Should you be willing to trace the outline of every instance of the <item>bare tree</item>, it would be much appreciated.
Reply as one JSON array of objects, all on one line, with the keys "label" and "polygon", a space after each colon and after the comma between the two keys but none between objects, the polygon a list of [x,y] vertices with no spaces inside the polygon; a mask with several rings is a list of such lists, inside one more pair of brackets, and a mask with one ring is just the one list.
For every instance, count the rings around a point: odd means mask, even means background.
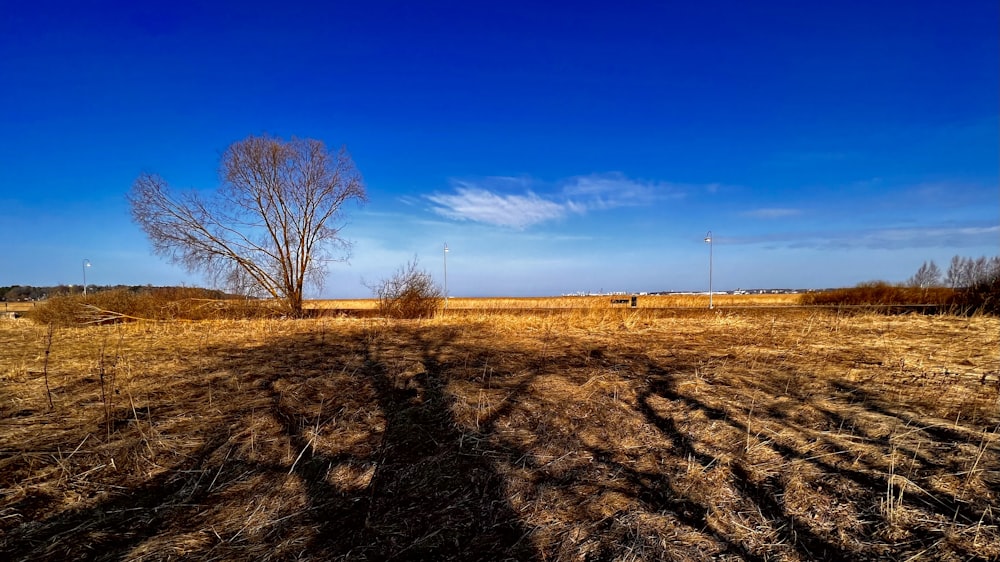
[{"label": "bare tree", "polygon": [[212,198],[204,198],[193,192],[172,195],[163,177],[146,173],[137,178],[128,197],[133,218],[148,235],[156,253],[184,266],[190,271],[201,271],[234,290],[278,299],[292,316],[302,315],[304,290],[308,283],[320,287],[329,262],[348,257],[349,243],[340,236],[344,205],[350,201],[364,203],[366,194],[362,178],[345,148],[333,155],[319,140],[293,138],[289,141],[267,136],[252,136],[231,145],[223,155],[220,167],[221,185]]},{"label": "bare tree", "polygon": [[952,259],[945,277],[945,283],[952,288],[966,288],[985,281],[1000,274],[1000,256],[994,256],[989,258],[982,256],[976,259],[969,257],[963,257],[955,255]]},{"label": "bare tree", "polygon": [[925,261],[915,274],[908,280],[907,285],[913,287],[926,288],[940,285],[941,274],[940,270],[933,260],[929,262]]},{"label": "bare tree", "polygon": [[965,258],[955,255],[951,260],[950,264],[945,277],[945,282],[948,287],[953,288],[959,288],[967,286],[967,281],[964,274],[964,268]]}]

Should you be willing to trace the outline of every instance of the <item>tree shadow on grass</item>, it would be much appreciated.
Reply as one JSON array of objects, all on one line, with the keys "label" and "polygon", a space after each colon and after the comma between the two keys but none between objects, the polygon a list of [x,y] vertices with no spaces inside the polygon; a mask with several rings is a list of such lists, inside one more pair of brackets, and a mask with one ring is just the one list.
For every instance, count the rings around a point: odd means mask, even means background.
[{"label": "tree shadow on grass", "polygon": [[[366,365],[376,389],[379,405],[386,418],[378,468],[374,474],[364,542],[381,546],[375,557],[401,557],[410,559],[525,560],[534,558],[525,530],[508,502],[504,482],[488,458],[474,447],[482,438],[456,425],[452,407],[453,397],[446,391],[447,379],[437,355],[448,345],[452,336],[447,330],[420,330],[416,344],[419,354],[402,379],[383,358],[379,346],[361,342]],[[497,452],[507,456],[515,454],[511,451]]]},{"label": "tree shadow on grass", "polygon": [[[860,524],[849,530],[823,529],[805,518],[789,504],[789,471],[754,476],[753,460],[739,452],[728,463],[733,486],[767,521],[776,522],[781,541],[810,559],[829,560],[910,557],[946,544],[962,555],[976,558],[974,544],[955,540],[943,529],[949,521],[967,528],[997,520],[988,504],[936,490],[930,493],[934,479],[949,475],[958,461],[937,459],[893,442],[892,436],[878,437],[861,434],[861,441],[883,449],[884,456],[870,461],[821,432],[809,431],[795,423],[775,415],[769,422],[779,421],[779,432],[769,427],[768,438],[752,437],[748,422],[753,406],[743,403],[738,416],[681,389],[683,367],[675,371],[649,360],[643,368],[649,383],[639,399],[640,409],[648,421],[670,436],[678,452],[706,467],[719,461],[704,453],[703,434],[693,437],[677,428],[670,416],[659,413],[650,405],[653,398],[666,399],[687,413],[695,412],[717,422],[735,434],[747,436],[747,447],[762,447],[780,455],[782,467],[805,466],[825,478],[811,484],[833,499],[828,508],[853,505]],[[853,411],[899,428],[904,436],[921,431],[927,442],[951,445],[953,457],[958,444],[969,440],[969,436],[946,428],[928,426],[916,418],[887,409],[862,389],[839,381],[831,385],[832,395],[823,396],[824,402],[841,399],[855,407]],[[809,396],[793,393],[795,403],[813,408],[827,417],[827,426],[838,427],[847,421],[842,414],[813,404]],[[781,433],[804,438],[833,451],[823,454],[809,448],[801,449],[789,443]],[[888,458],[895,451],[910,462],[905,468],[900,461],[899,473],[906,471],[907,477],[894,476]],[[857,550],[878,535],[882,535],[882,544],[869,544],[869,550]],[[843,462],[842,452],[855,459],[851,463]],[[858,396],[865,397],[860,403],[854,402]],[[894,533],[905,540],[892,539]]]},{"label": "tree shadow on grass", "polygon": [[[872,434],[851,435],[882,455],[855,458],[853,445],[801,424],[781,408],[801,406],[815,413],[817,427],[838,427],[848,421],[848,414],[822,408],[835,399],[851,404],[855,412],[907,427],[920,421],[888,411],[857,388],[833,385],[822,405],[797,392],[756,411],[767,420],[748,421],[754,405],[730,393],[761,390],[745,380],[710,380],[690,386],[689,372],[705,371],[697,354],[680,349],[655,361],[639,345],[615,347],[564,334],[550,335],[542,347],[526,338],[502,340],[474,332],[476,328],[400,323],[377,329],[358,322],[329,335],[314,325],[254,343],[204,349],[199,365],[164,381],[160,393],[136,397],[134,420],[117,415],[111,442],[134,440],[138,445],[114,453],[120,467],[131,454],[127,478],[103,468],[85,483],[77,475],[110,461],[105,453],[78,452],[59,488],[0,506],[0,513],[27,511],[33,502],[94,486],[103,492],[80,509],[48,512],[23,524],[0,526],[0,553],[7,559],[130,559],[141,558],[370,560],[697,559],[860,559],[905,558],[922,552],[975,559],[977,543],[941,532],[954,519],[966,527],[996,525],[982,502],[935,490],[933,500],[887,474],[881,462],[895,441]],[[879,535],[892,527],[878,501],[885,495],[917,517],[906,522],[914,531],[903,537]],[[955,466],[900,448],[917,470],[909,477],[927,491],[935,474]],[[190,438],[178,447],[145,456],[140,437],[167,443],[182,432]],[[927,440],[956,439],[956,432],[928,429]],[[854,527],[839,529],[821,523],[839,516]],[[75,447],[84,435],[66,436],[62,447]],[[104,431],[100,414],[95,416],[90,432]],[[811,512],[803,507],[811,498],[821,502]]]},{"label": "tree shadow on grass", "polygon": [[[214,405],[199,401],[194,407],[221,412],[184,427],[199,442],[153,478],[131,473],[124,487],[112,476],[106,480],[102,495],[82,509],[57,512],[9,529],[0,540],[0,551],[6,559],[122,560],[145,556],[155,559],[186,557],[225,559],[259,558],[333,560],[531,560],[537,557],[517,516],[507,501],[503,481],[488,458],[471,447],[480,438],[457,428],[438,356],[442,347],[451,345],[448,330],[403,331],[377,338],[359,327],[333,343],[321,334],[307,332],[275,338],[260,346],[205,349],[198,371],[177,377],[185,382],[170,390],[178,402],[206,395],[206,374],[226,373],[224,384],[216,382]],[[115,424],[112,439],[126,439],[126,432],[143,430],[138,424]],[[28,509],[35,495],[5,507],[8,512]],[[168,430],[150,424],[145,434]]]},{"label": "tree shadow on grass", "polygon": [[476,437],[460,430],[453,419],[452,402],[436,355],[451,342],[448,330],[420,330],[416,342],[370,338],[361,334],[353,340],[362,364],[355,375],[369,381],[385,425],[371,459],[374,470],[364,493],[343,495],[330,487],[325,473],[339,461],[314,452],[296,427],[294,414],[284,412],[285,430],[305,452],[295,470],[307,483],[311,504],[319,507],[315,517],[319,528],[310,548],[329,556],[377,560],[530,560],[535,558],[525,531],[507,501],[502,478],[497,474],[489,459],[473,449]]},{"label": "tree shadow on grass", "polygon": [[[311,529],[302,553],[313,559],[392,560],[530,560],[536,558],[525,531],[506,499],[503,482],[488,458],[471,449],[476,437],[459,430],[453,418],[452,403],[437,356],[443,348],[453,345],[450,330],[411,328],[376,334],[360,331],[332,346],[303,335],[289,341],[273,342],[243,357],[243,365],[229,358],[225,365],[232,370],[259,371],[262,364],[273,364],[273,376],[257,383],[272,399],[271,411],[296,456],[289,471],[299,477],[306,492],[305,516],[296,517],[298,525]],[[324,425],[337,425],[336,418],[344,416],[357,418],[344,432],[324,433]],[[353,486],[335,478],[345,469],[358,475]],[[340,371],[339,384],[331,384],[330,371]],[[336,442],[339,437],[353,442],[350,447]]]}]

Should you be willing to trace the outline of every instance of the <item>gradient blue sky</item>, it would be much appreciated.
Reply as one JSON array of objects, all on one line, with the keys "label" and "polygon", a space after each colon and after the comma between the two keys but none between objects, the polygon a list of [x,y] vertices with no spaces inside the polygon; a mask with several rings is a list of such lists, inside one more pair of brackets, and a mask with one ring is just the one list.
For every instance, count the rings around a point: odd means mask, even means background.
[{"label": "gradient blue sky", "polygon": [[942,2],[463,2],[38,2],[5,3],[0,21],[0,233],[6,243],[0,285],[81,283],[83,258],[91,260],[87,281],[99,284],[205,284],[152,254],[146,237],[130,220],[124,196],[143,170],[163,175],[175,188],[215,189],[219,156],[228,145],[251,134],[310,137],[349,149],[366,181],[371,202],[352,211],[344,235],[355,242],[350,263],[333,265],[321,297],[368,296],[360,279],[376,280],[417,254],[423,266],[440,277],[443,243],[449,243],[448,284],[453,295],[545,295],[579,291],[708,290],[707,230],[714,231],[715,289],[845,286],[872,279],[903,281],[928,258],[945,267],[951,256],[996,255],[1000,246],[1000,45],[997,0]]}]

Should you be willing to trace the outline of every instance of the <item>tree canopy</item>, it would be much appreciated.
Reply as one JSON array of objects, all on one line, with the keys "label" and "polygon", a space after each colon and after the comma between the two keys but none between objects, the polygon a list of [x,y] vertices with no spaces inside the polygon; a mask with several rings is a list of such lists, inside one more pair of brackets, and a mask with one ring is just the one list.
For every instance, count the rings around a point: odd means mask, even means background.
[{"label": "tree canopy", "polygon": [[291,315],[302,315],[305,286],[321,286],[329,263],[349,256],[349,244],[341,235],[344,206],[349,202],[362,203],[367,199],[363,179],[344,147],[334,154],[319,140],[293,138],[289,141],[269,136],[250,136],[231,145],[222,156],[219,173],[221,184],[212,197],[204,197],[195,192],[173,193],[163,178],[146,172],[137,178],[128,197],[133,218],[146,232],[156,253],[184,266],[190,272],[200,271],[235,292],[278,299]]}]

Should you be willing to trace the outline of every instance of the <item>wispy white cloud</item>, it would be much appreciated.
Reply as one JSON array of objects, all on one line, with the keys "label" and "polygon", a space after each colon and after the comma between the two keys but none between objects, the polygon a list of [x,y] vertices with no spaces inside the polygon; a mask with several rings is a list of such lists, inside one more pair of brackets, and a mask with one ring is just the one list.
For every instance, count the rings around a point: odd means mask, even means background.
[{"label": "wispy white cloud", "polygon": [[950,208],[972,205],[996,206],[997,193],[996,185],[985,182],[957,181],[942,181],[938,182],[927,182],[914,185],[902,189],[897,193],[889,193],[893,203],[900,206],[917,207],[932,206],[937,209]]},{"label": "wispy white cloud", "polygon": [[931,247],[962,247],[979,244],[991,240],[995,242],[1000,234],[1000,225],[982,226],[955,226],[942,225],[937,226],[910,228],[882,229],[865,232],[856,240],[839,240],[834,243],[841,246],[860,245],[876,249],[889,249]]},{"label": "wispy white cloud", "polygon": [[626,206],[632,206],[648,204],[659,198],[678,198],[683,196],[683,191],[679,186],[663,182],[643,182],[630,179],[619,173],[610,173],[574,177],[562,182],[562,194],[580,208],[600,210]]},{"label": "wispy white cloud", "polygon": [[[546,183],[523,177],[492,177],[474,181],[469,180],[453,181],[453,193],[437,193],[425,196],[433,205],[432,210],[439,215],[456,220],[465,220],[506,227],[522,229],[545,222],[562,219],[569,215],[632,206],[648,205],[659,199],[680,198],[685,195],[685,186],[663,182],[644,182],[630,179],[619,172],[572,177],[555,183]],[[538,195],[547,191],[548,195]]]},{"label": "wispy white cloud", "polygon": [[800,215],[802,211],[800,209],[788,208],[761,208],[744,212],[742,216],[761,219],[777,219]]},{"label": "wispy white cloud", "polygon": [[457,187],[454,193],[430,195],[426,197],[437,206],[433,210],[443,216],[457,220],[466,220],[507,227],[522,229],[535,224],[561,218],[573,209],[567,204],[544,199],[531,192],[521,195],[500,195],[487,190],[473,187]]},{"label": "wispy white cloud", "polygon": [[794,248],[821,249],[819,250],[861,248],[883,250],[895,250],[907,248],[928,248],[932,247],[953,248],[969,248],[994,243],[1000,233],[1000,224],[969,224],[940,224],[921,227],[898,228],[868,228],[802,232],[786,232],[767,235],[741,236],[727,237],[724,241],[728,244],[756,244]]}]

